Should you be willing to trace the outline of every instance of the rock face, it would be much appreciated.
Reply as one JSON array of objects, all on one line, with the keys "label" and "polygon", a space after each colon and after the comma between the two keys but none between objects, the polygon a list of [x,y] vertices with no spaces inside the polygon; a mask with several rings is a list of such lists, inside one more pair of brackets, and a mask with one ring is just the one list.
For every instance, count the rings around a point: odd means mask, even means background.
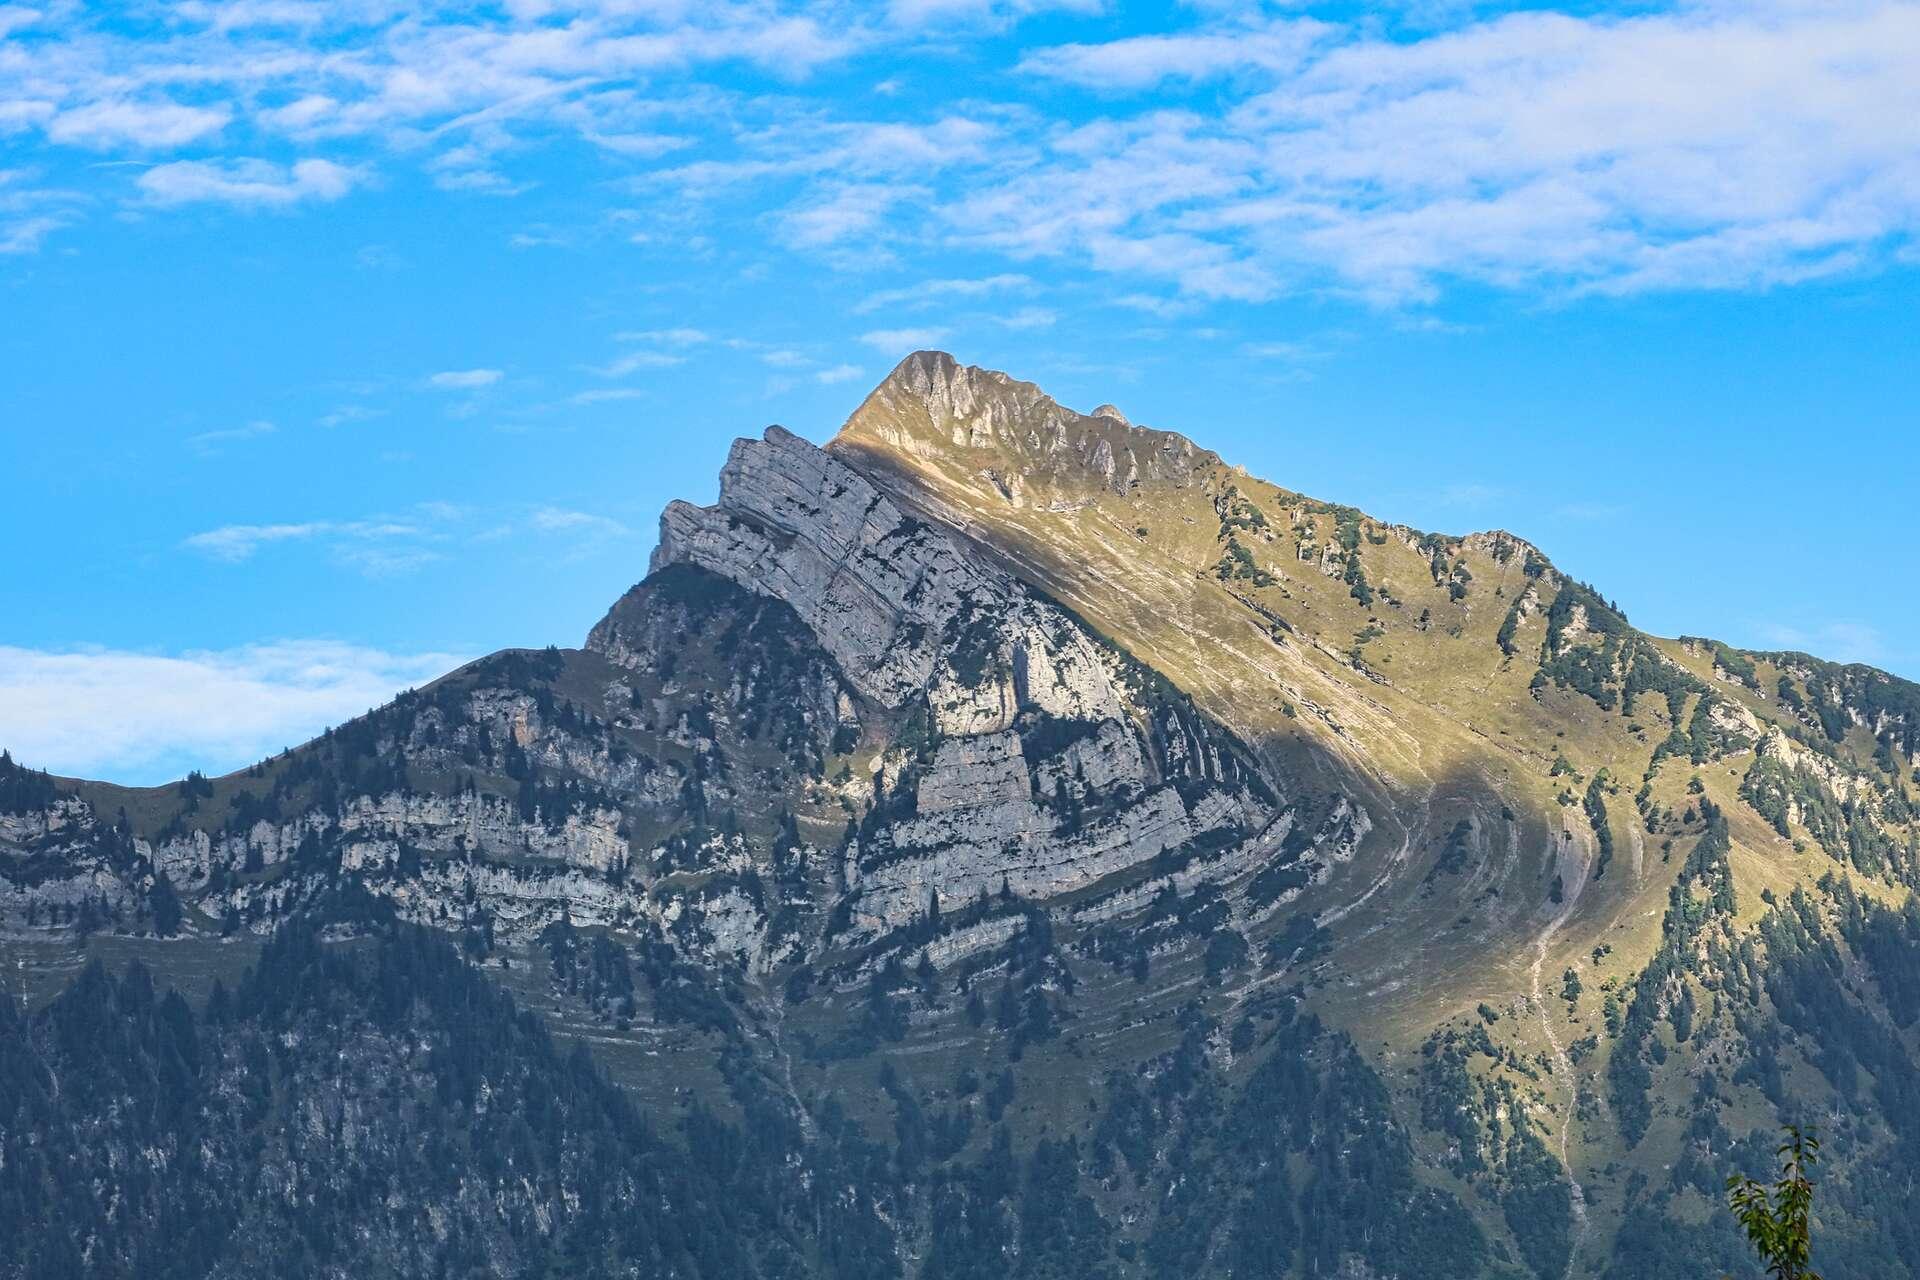
[{"label": "rock face", "polygon": [[924,693],[953,732],[987,732],[1006,728],[1023,703],[1069,719],[1117,716],[1120,703],[1086,636],[1007,575],[965,555],[949,536],[907,516],[871,483],[823,451],[776,426],[760,441],[737,441],[722,473],[720,501],[709,509],[675,501],[663,514],[653,569],[689,563],[791,606],[863,696],[891,710]]},{"label": "rock face", "polygon": [[[658,1122],[758,1189],[768,1235],[725,1274],[904,1276],[1310,1275],[1563,1277],[1651,1273],[1636,1241],[1688,1252],[1689,1274],[1731,1266],[1691,1207],[1748,1145],[1723,1119],[1852,1101],[1859,1187],[1901,1187],[1920,1174],[1886,1153],[1920,1149],[1902,1108],[1861,1101],[1920,1050],[1902,947],[1920,953],[1920,916],[1891,911],[1920,881],[1920,689],[1871,669],[1650,636],[1513,534],[1430,535],[1263,483],[1178,435],[1135,426],[1111,404],[1080,415],[1026,383],[925,351],[903,361],[824,449],[778,427],[732,445],[714,505],[670,504],[650,569],[575,649],[501,652],[242,773],[142,791],[47,777],[0,755],[0,954],[40,1000],[92,949],[198,982],[304,930],[355,943],[395,919],[442,933],[615,1074]],[[572,1172],[531,1195],[518,1149],[420,1214],[521,1215],[538,1235],[594,1197]],[[1863,1275],[1907,1247],[1852,1215]],[[542,1256],[519,1228],[479,1233],[509,1271]],[[0,1098],[0,1205],[27,1151]],[[652,1239],[634,1247],[672,1274],[713,1273]],[[268,1069],[246,1058],[202,1081],[213,1098]],[[372,1062],[415,1052],[383,1022]],[[1805,991],[1854,1014],[1816,1026]],[[381,1241],[418,1233],[395,1201]]]},{"label": "rock face", "polygon": [[[848,464],[777,427],[760,440],[737,440],[722,473],[719,501],[707,509],[676,502],[665,511],[653,570],[690,565],[787,604],[833,658],[871,714],[925,719],[911,752],[880,753],[870,765],[880,800],[858,838],[849,874],[854,936],[879,936],[904,927],[931,909],[951,910],[1003,889],[1025,900],[1048,901],[1131,871],[1204,835],[1224,832],[1243,840],[1267,821],[1267,793],[1227,739],[1179,701],[1148,697],[1144,675],[1074,619],[948,533],[912,517]],[[604,651],[617,643],[618,628],[603,625],[589,642]],[[972,404],[964,379],[939,391]],[[926,376],[947,378],[953,371],[936,366]]]}]

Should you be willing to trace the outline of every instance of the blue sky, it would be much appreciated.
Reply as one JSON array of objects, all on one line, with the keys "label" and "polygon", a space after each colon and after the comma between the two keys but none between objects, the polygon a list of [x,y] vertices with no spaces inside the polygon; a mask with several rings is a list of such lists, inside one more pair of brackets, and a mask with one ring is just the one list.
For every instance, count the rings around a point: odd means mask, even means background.
[{"label": "blue sky", "polygon": [[505,645],[572,644],[644,569],[659,508],[671,497],[710,498],[729,439],[777,421],[822,441],[901,354],[927,344],[1038,382],[1071,406],[1115,401],[1136,421],[1182,431],[1275,482],[1429,529],[1515,529],[1657,631],[1806,649],[1920,676],[1920,337],[1920,5],[1776,2],[1669,5],[1144,6],[908,0],[888,6],[742,4],[224,0],[107,5],[0,3],[0,473],[12,478],[0,511],[0,744],[54,770],[143,782],[240,766],[467,658]]}]

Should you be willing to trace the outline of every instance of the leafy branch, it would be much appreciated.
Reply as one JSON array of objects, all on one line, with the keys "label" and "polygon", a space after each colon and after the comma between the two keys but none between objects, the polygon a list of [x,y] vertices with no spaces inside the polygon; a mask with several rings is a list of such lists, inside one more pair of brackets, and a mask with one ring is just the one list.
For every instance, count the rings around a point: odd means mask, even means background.
[{"label": "leafy branch", "polygon": [[1743,1226],[1752,1244],[1774,1280],[1822,1280],[1810,1267],[1810,1217],[1814,1187],[1806,1172],[1817,1162],[1820,1145],[1813,1132],[1791,1124],[1785,1128],[1786,1140],[1777,1150],[1782,1159],[1780,1178],[1771,1185],[1740,1175],[1731,1176],[1727,1183],[1730,1209]]}]

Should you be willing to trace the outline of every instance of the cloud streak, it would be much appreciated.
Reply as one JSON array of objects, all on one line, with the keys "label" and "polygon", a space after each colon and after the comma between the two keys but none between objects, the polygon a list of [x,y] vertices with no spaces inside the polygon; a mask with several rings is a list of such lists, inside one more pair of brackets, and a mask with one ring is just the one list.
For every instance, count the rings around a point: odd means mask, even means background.
[{"label": "cloud streak", "polygon": [[875,330],[862,334],[859,340],[883,354],[892,355],[904,355],[912,350],[934,347],[947,337],[948,331],[942,328],[904,328]]},{"label": "cloud streak", "polygon": [[484,389],[499,383],[504,375],[502,370],[490,368],[475,368],[463,370],[453,370],[434,373],[427,380],[430,388],[446,391],[463,391]]},{"label": "cloud streak", "polygon": [[229,524],[194,534],[183,540],[184,547],[225,563],[236,564],[249,560],[263,548],[278,544],[321,541],[331,545],[415,538],[424,534],[417,524],[387,521],[312,521],[308,522],[260,524]]},{"label": "cloud streak", "polygon": [[362,179],[358,170],[324,159],[303,159],[284,167],[257,158],[224,162],[178,161],[154,166],[140,175],[136,184],[149,203],[160,206],[214,203],[246,208],[283,208],[309,201],[330,202],[346,196]]},{"label": "cloud streak", "polygon": [[218,454],[223,446],[277,433],[276,425],[270,421],[256,420],[237,427],[207,431],[189,437],[187,441],[190,448],[204,455]]},{"label": "cloud streak", "polygon": [[476,524],[476,510],[450,502],[422,501],[396,515],[378,515],[352,520],[333,519],[225,524],[190,535],[180,542],[181,549],[225,565],[244,565],[274,549],[310,548],[337,565],[376,578],[413,572],[448,558],[463,547],[504,538],[544,541],[548,552],[557,546],[563,555],[575,558],[592,554],[634,534],[628,526],[613,517],[554,505],[533,505],[501,518],[490,512],[491,522],[483,528]]},{"label": "cloud streak", "polygon": [[52,651],[0,646],[0,741],[21,761],[56,773],[154,785],[196,768],[212,774],[225,773],[296,743],[459,666],[466,658],[452,653],[403,654],[330,640],[291,640],[222,650],[159,654],[103,649]]}]

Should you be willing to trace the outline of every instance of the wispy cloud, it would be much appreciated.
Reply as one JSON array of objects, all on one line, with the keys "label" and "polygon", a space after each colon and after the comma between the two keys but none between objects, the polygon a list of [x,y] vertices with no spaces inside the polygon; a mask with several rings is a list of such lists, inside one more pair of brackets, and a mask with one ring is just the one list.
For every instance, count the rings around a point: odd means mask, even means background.
[{"label": "wispy cloud", "polygon": [[68,223],[67,219],[43,214],[0,223],[0,255],[23,255],[38,251],[47,237]]},{"label": "wispy cloud", "polygon": [[628,526],[614,517],[551,504],[534,504],[504,512],[488,508],[486,526],[479,525],[480,509],[443,501],[422,501],[395,515],[376,515],[363,518],[226,524],[192,534],[181,541],[181,548],[225,565],[242,565],[275,548],[303,547],[342,568],[373,579],[411,573],[446,560],[466,546],[508,538],[558,540],[565,556],[586,555],[634,534]]},{"label": "wispy cloud", "polygon": [[[87,197],[71,189],[46,185],[38,171],[30,168],[0,168],[0,256],[15,256],[36,253],[52,234],[76,221]],[[0,101],[0,138],[8,133],[6,104]]]},{"label": "wispy cloud", "polygon": [[1318,349],[1307,343],[1284,340],[1266,340],[1244,343],[1240,348],[1243,354],[1265,360],[1298,361],[1316,358],[1320,355]]},{"label": "wispy cloud", "polygon": [[570,404],[581,406],[600,403],[619,402],[646,398],[650,394],[646,390],[630,387],[614,387],[589,389],[574,393],[569,399]]},{"label": "wispy cloud", "polygon": [[264,524],[229,524],[197,533],[183,540],[182,546],[225,563],[240,563],[252,558],[260,550],[274,544],[321,541],[343,550],[352,562],[368,565],[407,565],[411,567],[425,562],[419,549],[400,555],[390,552],[387,558],[362,556],[366,548],[357,545],[376,541],[419,538],[425,532],[418,523],[375,520],[319,521]]},{"label": "wispy cloud", "polygon": [[432,374],[427,380],[430,387],[439,390],[459,391],[483,389],[498,384],[504,375],[502,370],[491,368],[472,368],[474,369],[443,371]]},{"label": "wispy cloud", "polygon": [[[268,210],[342,199],[371,183],[375,167],[411,165],[454,194],[514,195],[556,175],[515,168],[555,141],[583,142],[630,171],[611,183],[665,226],[637,237],[710,249],[730,242],[713,210],[833,266],[866,265],[905,246],[955,248],[1010,269],[874,292],[859,309],[931,307],[1011,287],[1050,261],[1116,278],[1118,299],[1150,308],[1334,290],[1395,308],[1420,304],[1461,283],[1550,295],[1766,287],[1873,269],[1911,256],[1920,221],[1920,6],[1901,1],[1710,0],[1625,13],[1442,5],[1421,22],[1335,21],[1251,5],[1175,5],[1122,38],[1069,21],[1100,6],[1004,0],[897,0],[882,17],[856,6],[584,4],[559,9],[540,0],[423,18],[402,7],[235,3],[175,5],[164,24],[115,23],[111,6],[8,7],[9,23],[32,33],[31,54],[0,65],[0,135],[87,154],[162,160],[133,177],[130,195],[145,209],[219,205]],[[1066,13],[1039,46],[1008,39],[980,50],[992,96],[875,94],[859,55],[929,49],[933,33],[1006,32],[1041,10]],[[62,214],[0,210],[0,251],[25,254],[62,226]],[[96,204],[124,199],[127,180],[106,166],[89,172]],[[242,138],[253,158],[209,158],[203,151]],[[821,73],[839,63],[856,69],[857,92]],[[535,225],[520,243],[546,243],[567,233]],[[1028,87],[1036,80],[1069,87],[1071,103]],[[741,67],[779,89],[741,88]]]},{"label": "wispy cloud", "polygon": [[0,37],[8,35],[15,31],[31,27],[39,23],[45,15],[39,10],[20,4],[0,4]]},{"label": "wispy cloud", "polygon": [[855,306],[856,313],[868,313],[880,309],[924,307],[955,299],[971,299],[1002,291],[1032,287],[1035,283],[1027,274],[1001,273],[979,278],[943,278],[924,281],[911,287],[882,290],[870,294]]},{"label": "wispy cloud", "polygon": [[294,744],[459,666],[466,657],[451,653],[398,653],[330,640],[294,640],[224,649],[165,654],[106,649],[53,651],[0,646],[0,737],[17,759],[56,773],[154,785],[197,768],[213,775],[228,772]]},{"label": "wispy cloud", "polygon": [[1175,298],[1136,292],[1121,295],[1111,300],[1116,305],[1139,311],[1163,319],[1171,319],[1189,315],[1199,309],[1199,304],[1191,298]]},{"label": "wispy cloud", "polygon": [[110,149],[125,144],[152,150],[168,150],[202,140],[224,128],[233,116],[227,107],[197,107],[166,101],[122,100],[95,101],[55,114],[45,125],[47,137],[53,142],[100,150]]},{"label": "wispy cloud", "polygon": [[644,369],[661,369],[674,367],[685,363],[688,357],[677,353],[648,350],[635,350],[621,355],[594,370],[603,377],[614,378],[624,377]]},{"label": "wispy cloud", "polygon": [[225,445],[273,434],[278,430],[273,422],[262,420],[256,420],[237,427],[204,432],[188,437],[187,443],[192,449],[203,454],[215,454]]},{"label": "wispy cloud", "polygon": [[1103,0],[891,0],[886,6],[887,17],[896,25],[914,31],[929,28],[943,32],[955,28],[988,28],[1005,26],[1031,15],[1064,12],[1088,16],[1100,13],[1105,7]]},{"label": "wispy cloud", "polygon": [[621,342],[646,343],[670,347],[685,348],[703,345],[711,341],[711,336],[703,330],[689,327],[678,327],[663,329],[641,330],[626,330],[615,334],[615,340]]},{"label": "wispy cloud", "polygon": [[840,364],[816,372],[813,376],[815,381],[824,385],[835,385],[856,379],[862,376],[861,368],[851,364]]},{"label": "wispy cloud", "polygon": [[1103,90],[1141,90],[1171,79],[1204,80],[1246,72],[1259,72],[1273,77],[1301,68],[1311,49],[1336,29],[1311,19],[1294,19],[1255,28],[1221,29],[1195,33],[1127,37],[1103,43],[1063,45],[1036,51],[1021,61],[1021,71]]},{"label": "wispy cloud", "polygon": [[141,173],[135,183],[149,202],[163,207],[207,202],[254,208],[286,207],[307,201],[334,201],[346,196],[363,178],[358,170],[325,159],[304,159],[285,167],[258,158],[232,161],[178,161],[157,165]]},{"label": "wispy cloud", "polygon": [[1013,330],[1032,330],[1052,327],[1058,321],[1058,313],[1049,308],[1039,307],[1023,307],[1011,313],[994,317],[1002,325]]},{"label": "wispy cloud", "polygon": [[581,532],[607,536],[627,536],[631,531],[623,523],[608,517],[576,510],[548,507],[534,510],[529,521],[535,529],[545,532]]},{"label": "wispy cloud", "polygon": [[808,203],[790,210],[782,220],[788,242],[797,247],[816,249],[837,246],[856,236],[869,251],[884,237],[889,215],[902,204],[928,196],[929,189],[919,185],[887,182],[845,183],[821,192]]},{"label": "wispy cloud", "polygon": [[561,548],[559,559],[569,561],[584,559],[629,541],[635,536],[633,530],[620,520],[596,513],[557,507],[539,507],[530,513],[526,524],[535,536],[555,540]]},{"label": "wispy cloud", "polygon": [[528,249],[552,247],[567,247],[571,242],[570,238],[564,234],[546,230],[535,229],[512,234],[508,240],[510,247],[518,249]]},{"label": "wispy cloud", "polygon": [[386,410],[357,404],[350,404],[341,406],[321,416],[318,421],[321,426],[331,428],[374,419],[385,416]]},{"label": "wispy cloud", "polygon": [[949,331],[942,328],[907,328],[874,330],[861,334],[860,341],[884,353],[903,354],[915,349],[932,348],[945,339]]}]

